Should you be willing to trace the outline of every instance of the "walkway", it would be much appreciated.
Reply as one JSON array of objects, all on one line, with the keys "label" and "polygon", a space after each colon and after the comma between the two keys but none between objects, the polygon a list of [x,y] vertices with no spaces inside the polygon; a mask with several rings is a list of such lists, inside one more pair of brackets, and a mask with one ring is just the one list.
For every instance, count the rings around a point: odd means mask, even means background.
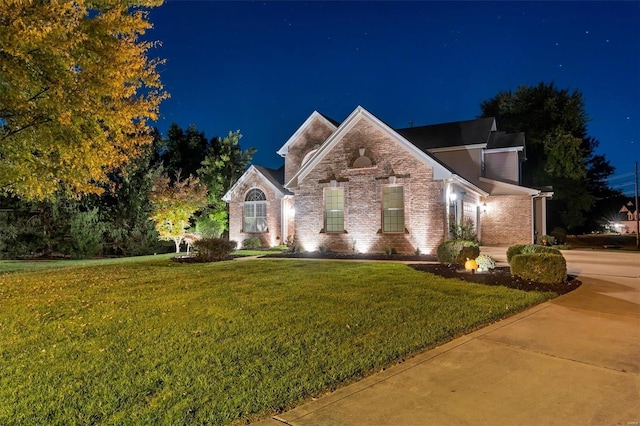
[{"label": "walkway", "polygon": [[[301,425],[558,425],[639,425],[640,418],[640,253],[569,251],[564,253],[570,274],[578,274],[584,285],[575,291],[419,355],[403,363],[284,413],[257,423],[264,426]],[[486,248],[481,251],[504,261],[506,257],[504,248]]]}]

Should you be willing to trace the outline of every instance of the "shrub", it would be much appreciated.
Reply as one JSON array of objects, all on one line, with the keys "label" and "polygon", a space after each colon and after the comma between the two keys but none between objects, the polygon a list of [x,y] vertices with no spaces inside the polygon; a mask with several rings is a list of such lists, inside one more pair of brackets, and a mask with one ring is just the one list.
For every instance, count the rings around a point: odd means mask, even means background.
[{"label": "shrub", "polygon": [[554,284],[566,281],[567,274],[566,261],[562,255],[547,253],[532,253],[530,254],[518,254],[513,257],[510,264],[511,274],[521,277],[525,279],[529,279],[544,283]]},{"label": "shrub", "polygon": [[543,235],[539,237],[538,236],[536,243],[539,245],[548,246],[557,244],[556,243],[556,238],[550,235]]},{"label": "shrub", "polygon": [[235,241],[231,241],[221,238],[203,238],[193,243],[194,248],[197,252],[196,258],[200,261],[205,262],[220,261],[225,260],[228,255],[236,249],[237,244]]},{"label": "shrub", "polygon": [[478,265],[479,269],[484,270],[490,270],[495,268],[496,267],[496,263],[495,259],[488,255],[479,255],[475,260]]},{"label": "shrub", "polygon": [[297,234],[293,234],[288,236],[285,242],[285,244],[287,247],[289,252],[293,253],[297,253],[301,252],[301,248],[297,237]]},{"label": "shrub", "polygon": [[383,249],[386,255],[389,256],[394,255],[392,254],[397,254],[397,252],[395,248],[387,246],[386,245]]},{"label": "shrub", "polygon": [[466,246],[462,247],[456,259],[456,263],[460,266],[464,267],[466,261],[470,259],[474,259],[479,256],[480,250],[476,244],[475,246]]},{"label": "shrub", "polygon": [[564,244],[566,243],[566,239],[567,233],[565,229],[560,227],[554,227],[553,231],[549,234],[555,238],[557,243],[560,244]]},{"label": "shrub", "polygon": [[[449,240],[440,244],[437,249],[437,253],[438,261],[443,264],[458,264],[463,266],[467,258],[474,259],[479,255],[479,246],[477,242],[464,240]],[[462,254],[464,248],[473,248],[469,250],[465,250],[464,255],[465,257],[460,259],[462,261],[460,264],[459,258]]]},{"label": "shrub", "polygon": [[450,223],[449,230],[451,234],[452,240],[462,240],[469,241],[478,242],[477,235],[475,229],[475,225],[472,219],[465,219],[462,224]]},{"label": "shrub", "polygon": [[510,265],[512,259],[515,255],[524,254],[547,253],[561,256],[561,252],[555,248],[538,245],[528,244],[520,244],[509,247],[507,251],[507,260]]},{"label": "shrub", "polygon": [[262,248],[262,240],[258,237],[252,237],[244,240],[243,240],[242,244],[242,248],[245,249],[251,250],[252,249],[258,249]]}]

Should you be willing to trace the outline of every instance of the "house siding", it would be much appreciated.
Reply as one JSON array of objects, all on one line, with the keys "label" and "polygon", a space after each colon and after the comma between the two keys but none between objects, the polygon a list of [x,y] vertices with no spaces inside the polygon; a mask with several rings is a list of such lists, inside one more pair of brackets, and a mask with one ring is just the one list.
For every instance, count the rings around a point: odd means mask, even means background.
[{"label": "house siding", "polygon": [[[256,171],[251,171],[245,183],[239,186],[235,189],[233,198],[229,201],[229,239],[237,242],[239,249],[245,239],[257,237],[261,239],[264,247],[269,247],[281,244],[283,240],[281,233],[282,223],[282,207],[281,198],[276,198],[276,192]],[[267,200],[267,232],[259,233],[251,233],[243,232],[243,210],[245,197],[247,193],[252,188],[257,188],[264,192]]]},{"label": "house siding", "polygon": [[485,176],[490,179],[498,180],[518,185],[519,181],[519,161],[517,152],[497,152],[493,153],[485,153]]},{"label": "house siding", "polygon": [[499,196],[491,196],[480,199],[482,203],[487,203],[486,212],[481,214],[482,238],[482,243],[486,245],[513,244],[526,244],[532,242],[532,231],[533,221],[531,197],[527,195],[501,195]]},{"label": "house siding", "polygon": [[[360,119],[304,178],[294,190],[296,207],[295,228],[303,250],[312,251],[322,246],[337,252],[383,252],[386,246],[400,253],[413,253],[417,247],[423,253],[435,253],[436,246],[443,240],[445,225],[445,214],[441,182],[433,182],[433,168],[420,161],[402,145],[388,137],[385,133],[366,119]],[[393,175],[396,184],[404,186],[404,203],[405,233],[382,233],[382,187],[393,183]],[[333,184],[344,188],[345,204],[345,233],[324,233],[324,208],[323,189]],[[362,147],[373,164],[370,168],[352,168],[354,161],[360,156],[359,151]]]}]

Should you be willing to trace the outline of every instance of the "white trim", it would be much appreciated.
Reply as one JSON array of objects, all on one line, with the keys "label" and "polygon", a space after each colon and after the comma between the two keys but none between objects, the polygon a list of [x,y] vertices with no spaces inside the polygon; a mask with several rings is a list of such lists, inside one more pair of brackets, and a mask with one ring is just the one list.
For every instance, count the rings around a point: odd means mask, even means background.
[{"label": "white trim", "polygon": [[334,147],[340,140],[347,133],[357,124],[360,119],[366,119],[408,150],[419,160],[433,168],[435,180],[445,179],[453,176],[452,172],[429,155],[414,145],[361,106],[358,106],[343,122],[333,134],[321,145],[316,154],[306,163],[297,172],[284,186],[289,189],[294,181],[296,185],[312,170],[317,166],[320,162]]},{"label": "white trim", "polygon": [[485,151],[490,154],[493,153],[510,152],[514,152],[524,151],[524,147],[522,146],[518,146],[516,147],[493,148],[486,148]]},{"label": "white trim", "polygon": [[317,111],[313,111],[312,113],[296,131],[285,143],[276,153],[284,158],[286,156],[289,150],[289,146],[299,139],[300,136],[305,132],[306,132],[313,122],[317,119],[325,124],[334,131],[338,128],[335,125],[325,117]]},{"label": "white trim", "polygon": [[[251,171],[255,171],[267,185],[275,191],[276,195],[276,199],[281,198],[287,195],[276,186],[262,173],[253,165],[251,165],[240,178],[227,192],[222,198],[222,200],[228,203],[230,202],[234,192],[239,186],[244,184],[249,178]],[[254,185],[250,185],[253,187]]]},{"label": "white trim", "polygon": [[490,195],[490,194],[479,188],[460,176],[453,173],[452,177],[452,181],[460,185],[466,189],[477,194],[477,195],[485,197]]},{"label": "white trim", "polygon": [[504,187],[516,192],[525,193],[532,196],[536,196],[541,194],[541,191],[536,189],[526,187],[508,183],[491,179],[486,178],[481,176],[478,181],[482,182],[495,185]]},{"label": "white trim", "polygon": [[426,150],[430,153],[436,153],[452,151],[466,150],[479,149],[486,149],[487,143],[483,143],[479,144],[461,145],[456,145],[448,147],[435,148]]}]

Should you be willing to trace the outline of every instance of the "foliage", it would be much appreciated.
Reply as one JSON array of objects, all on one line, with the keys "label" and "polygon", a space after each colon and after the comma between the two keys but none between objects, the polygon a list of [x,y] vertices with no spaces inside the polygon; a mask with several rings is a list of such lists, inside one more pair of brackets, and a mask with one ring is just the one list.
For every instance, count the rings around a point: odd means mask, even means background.
[{"label": "foliage", "polygon": [[172,123],[167,131],[167,138],[163,140],[160,149],[163,166],[169,176],[175,176],[179,175],[185,177],[196,176],[210,146],[210,143],[205,136],[204,132],[197,130],[196,124],[192,124],[184,131],[177,123]]},{"label": "foliage", "polygon": [[553,186],[554,198],[549,202],[550,221],[569,229],[575,229],[585,224],[587,215],[597,199],[612,195],[606,180],[615,170],[604,157],[595,153],[599,142],[587,135],[587,118],[582,93],[577,90],[557,89],[554,84],[541,83],[533,87],[522,86],[513,91],[500,92],[494,97],[481,103],[482,117],[496,117],[498,127],[505,132],[525,132],[527,157],[522,168],[522,184],[535,187]]},{"label": "foliage", "polygon": [[542,235],[537,238],[536,244],[546,246],[556,245],[556,238],[550,235]]},{"label": "foliage", "polygon": [[566,242],[566,238],[567,234],[565,229],[560,227],[554,227],[550,235],[555,238],[557,244],[563,244]]},{"label": "foliage", "polygon": [[180,245],[183,241],[190,225],[190,220],[194,213],[206,204],[206,189],[197,178],[191,177],[181,180],[179,174],[173,184],[165,173],[160,173],[155,179],[149,195],[152,206],[150,217],[155,223],[160,239],[174,241],[176,249],[176,253],[180,251]]},{"label": "foliage", "polygon": [[309,398],[382,369],[412,355],[550,298],[554,293],[524,292],[501,287],[474,285],[427,275],[398,264],[281,260],[266,260],[189,265],[171,262],[167,256],[94,261],[66,261],[66,267],[3,275],[0,296],[2,335],[2,356],[0,362],[0,424],[213,424],[247,423],[252,417],[283,410]]},{"label": "foliage", "polygon": [[105,238],[106,254],[114,255],[134,256],[153,253],[162,250],[158,245],[158,234],[153,223],[149,218],[151,211],[149,196],[154,181],[161,172],[158,162],[156,150],[161,137],[155,131],[154,136],[154,144],[146,149],[145,153],[110,175],[111,183],[100,198],[100,208],[107,224]]},{"label": "foliage", "polygon": [[70,218],[69,225],[69,234],[72,240],[73,244],[70,254],[74,257],[92,257],[101,254],[102,250],[103,234],[105,230],[105,225],[100,219],[97,207],[86,211],[79,211]]},{"label": "foliage", "polygon": [[245,249],[258,249],[263,247],[263,243],[261,239],[258,237],[253,237],[249,238],[246,238],[242,243],[242,248]]},{"label": "foliage", "polygon": [[239,131],[231,132],[224,138],[213,138],[197,172],[199,177],[207,186],[209,190],[207,197],[207,206],[200,214],[196,220],[196,226],[211,231],[210,236],[219,236],[228,229],[228,205],[221,199],[245,171],[256,149],[251,148],[243,151],[238,143],[242,137]]},{"label": "foliage", "polygon": [[[292,234],[287,237],[285,241],[285,244],[288,249],[289,252],[293,253],[297,253],[302,251],[302,248],[299,242],[297,234]],[[353,251],[355,254],[355,240],[353,243]]]},{"label": "foliage", "polygon": [[480,270],[490,270],[495,269],[496,265],[496,262],[494,258],[488,255],[480,254],[482,255],[477,256],[475,260]]},{"label": "foliage", "polygon": [[[479,246],[477,242],[464,240],[448,240],[440,244],[437,248],[437,258],[440,263],[449,265],[456,264],[463,266],[467,258],[475,259],[479,254]],[[471,248],[468,250],[464,250],[465,255],[464,259],[460,256],[464,248]]]},{"label": "foliage", "polygon": [[466,261],[470,259],[474,259],[479,256],[480,250],[478,245],[470,245],[461,247],[459,254],[456,257],[456,264],[460,266],[464,266]]},{"label": "foliage", "polygon": [[386,255],[389,256],[394,255],[392,254],[397,254],[397,252],[395,248],[389,246],[385,246],[383,249]]},{"label": "foliage", "polygon": [[470,219],[465,219],[462,224],[450,223],[449,228],[452,240],[462,240],[478,242],[477,235],[474,222]]},{"label": "foliage", "polygon": [[566,282],[567,274],[566,261],[562,255],[550,253],[528,253],[526,254],[516,254],[511,260],[510,264],[511,274],[527,279],[552,284]]},{"label": "foliage", "polygon": [[104,188],[98,183],[108,181],[108,173],[134,158],[153,140],[146,122],[157,118],[159,103],[168,96],[163,90],[156,67],[163,61],[147,59],[147,55],[156,43],[140,39],[151,26],[143,8],[158,6],[162,0],[115,0],[106,2],[99,0],[55,1],[6,1],[0,3],[0,82],[0,195],[12,195],[28,200],[53,198],[58,191],[76,194],[101,192]]},{"label": "foliage", "polygon": [[205,262],[222,261],[226,259],[229,254],[235,250],[237,246],[237,242],[219,238],[203,238],[194,242],[194,248],[197,252],[196,258]]},{"label": "foliage", "polygon": [[521,254],[530,254],[543,253],[557,255],[562,255],[560,251],[556,248],[548,247],[540,245],[528,244],[521,244],[512,246],[507,249],[507,260],[510,265],[514,256]]}]

